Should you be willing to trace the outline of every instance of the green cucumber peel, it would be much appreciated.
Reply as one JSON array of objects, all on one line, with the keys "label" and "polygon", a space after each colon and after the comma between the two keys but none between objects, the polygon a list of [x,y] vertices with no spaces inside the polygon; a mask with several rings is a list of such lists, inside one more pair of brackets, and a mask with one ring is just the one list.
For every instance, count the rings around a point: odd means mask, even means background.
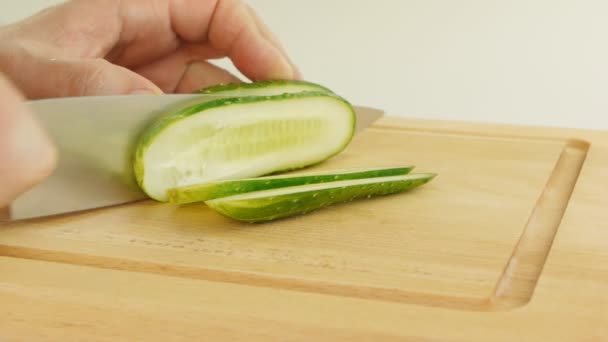
[{"label": "green cucumber peel", "polygon": [[175,204],[184,204],[209,201],[216,198],[225,197],[248,192],[273,189],[285,187],[357,179],[403,175],[408,174],[413,168],[413,166],[399,167],[372,168],[358,169],[336,170],[295,175],[287,174],[253,178],[228,180],[203,184],[197,184],[168,190],[168,201]]},{"label": "green cucumber peel", "polygon": [[311,91],[322,92],[332,94],[333,92],[329,89],[318,84],[306,81],[296,80],[263,80],[250,83],[232,83],[216,85],[201,89],[197,93],[218,95],[235,96],[265,96],[278,95],[286,93],[296,93],[304,91]]},{"label": "green cucumber peel", "polygon": [[253,223],[265,222],[297,215],[301,215],[327,207],[360,199],[393,194],[408,191],[427,183],[435,177],[435,173],[415,173],[404,175],[348,180],[287,187],[275,189],[258,191],[218,198],[205,202],[210,208],[223,215],[235,220]]},{"label": "green cucumber peel", "polygon": [[134,160],[134,172],[137,183],[148,196],[159,201],[167,201],[167,189],[228,179],[249,178],[298,169],[323,162],[341,152],[352,140],[356,124],[355,112],[349,102],[334,94],[315,91],[306,91],[297,93],[285,93],[280,95],[232,97],[202,102],[167,114],[152,123],[143,133],[137,144]]}]

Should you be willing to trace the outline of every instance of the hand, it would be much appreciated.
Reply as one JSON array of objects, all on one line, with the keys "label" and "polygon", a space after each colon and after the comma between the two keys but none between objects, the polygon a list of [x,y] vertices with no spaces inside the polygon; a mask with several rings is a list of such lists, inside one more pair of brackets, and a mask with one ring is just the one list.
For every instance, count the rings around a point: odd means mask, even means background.
[{"label": "hand", "polygon": [[208,63],[208,59],[229,57],[241,73],[252,80],[299,78],[299,73],[270,32],[249,8],[237,0],[75,0],[46,10],[24,21],[0,29],[0,70],[6,74],[23,93],[18,92],[0,73],[0,208],[9,204],[20,194],[48,176],[55,168],[57,155],[51,142],[23,104],[24,96],[31,99],[51,97],[93,95],[125,94],[137,92],[190,92],[212,84],[239,81],[233,75]]},{"label": "hand", "polygon": [[11,203],[13,199],[50,174],[54,168],[57,156],[52,144],[41,128],[28,111],[23,102],[23,97],[1,73],[0,76],[0,216],[2,216],[1,209]]},{"label": "hand", "polygon": [[0,31],[0,67],[30,99],[50,97],[119,94],[147,92],[191,92],[213,84],[239,81],[236,77],[206,61],[228,56],[242,74],[252,80],[267,79],[299,79],[299,73],[272,34],[250,8],[238,0],[75,0],[46,10],[22,22],[7,27]]}]

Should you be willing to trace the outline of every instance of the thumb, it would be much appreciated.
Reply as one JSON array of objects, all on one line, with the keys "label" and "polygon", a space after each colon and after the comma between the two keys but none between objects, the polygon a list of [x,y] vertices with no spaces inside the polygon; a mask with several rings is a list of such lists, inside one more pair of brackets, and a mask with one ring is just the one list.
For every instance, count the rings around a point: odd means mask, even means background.
[{"label": "thumb", "polygon": [[45,74],[45,82],[36,82],[33,97],[40,98],[48,97],[112,95],[149,93],[154,94],[159,94],[163,91],[149,80],[128,69],[111,63],[104,59],[87,59],[83,60],[53,60],[47,61],[50,65],[43,67]]},{"label": "thumb", "polygon": [[28,111],[19,92],[0,73],[0,208],[7,206],[19,195],[48,176],[55,169],[57,155],[53,145],[41,127]]}]

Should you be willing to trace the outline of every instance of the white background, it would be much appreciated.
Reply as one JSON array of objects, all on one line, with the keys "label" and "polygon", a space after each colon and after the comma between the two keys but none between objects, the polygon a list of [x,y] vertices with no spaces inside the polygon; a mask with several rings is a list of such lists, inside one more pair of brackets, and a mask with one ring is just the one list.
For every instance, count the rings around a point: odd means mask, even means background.
[{"label": "white background", "polygon": [[[305,0],[249,0],[251,4],[281,39],[294,60],[301,68],[306,79],[324,84],[355,103],[385,109],[389,115],[411,117],[608,129],[608,0]],[[12,22],[59,0],[25,0],[0,4],[0,22]],[[220,63],[234,70],[228,63]]]}]

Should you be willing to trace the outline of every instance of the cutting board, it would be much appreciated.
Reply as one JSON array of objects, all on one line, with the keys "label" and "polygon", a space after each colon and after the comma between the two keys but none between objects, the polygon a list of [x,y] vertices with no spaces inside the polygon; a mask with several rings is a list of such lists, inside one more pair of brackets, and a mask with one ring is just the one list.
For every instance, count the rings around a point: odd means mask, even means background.
[{"label": "cutting board", "polygon": [[357,136],[346,151],[313,169],[415,165],[415,171],[438,173],[433,181],[410,192],[339,205],[301,216],[264,224],[243,224],[224,217],[201,205],[176,206],[148,201],[80,213],[9,224],[0,227],[0,339],[49,340],[290,340],[559,341],[608,341],[608,132],[401,119],[386,117]]}]

